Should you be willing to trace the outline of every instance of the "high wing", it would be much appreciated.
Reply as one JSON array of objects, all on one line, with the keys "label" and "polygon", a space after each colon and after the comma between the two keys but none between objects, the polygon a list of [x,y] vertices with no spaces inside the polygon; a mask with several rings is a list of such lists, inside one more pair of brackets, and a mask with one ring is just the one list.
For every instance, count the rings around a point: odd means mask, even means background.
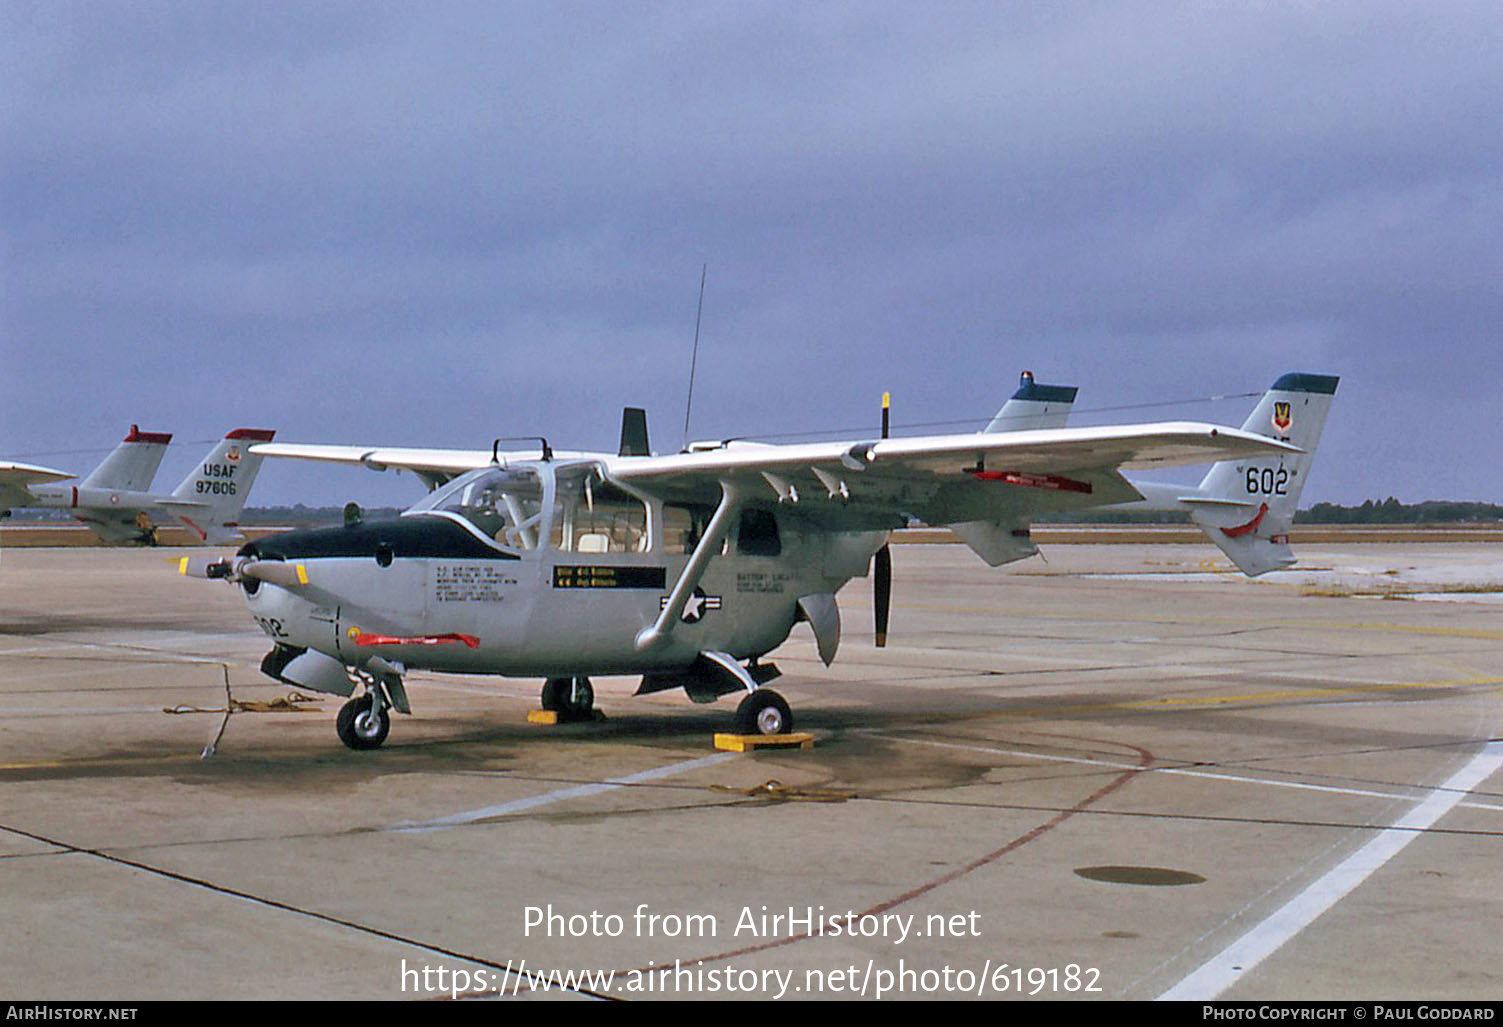
[{"label": "high wing", "polygon": [[[648,457],[556,452],[555,459],[596,459],[611,480],[663,498],[716,505],[726,484],[734,485],[746,501],[759,498],[791,504],[833,530],[868,530],[899,526],[911,514],[931,524],[953,524],[1008,515],[1125,502],[1142,497],[1118,472],[1301,452],[1298,448],[1251,432],[1193,421],[1136,425],[980,433],[790,445],[732,442],[711,450]],[[406,469],[436,481],[491,464],[491,451],[282,444],[253,446],[254,454],[363,465],[377,470]],[[493,454],[500,461],[539,459],[539,452]]]},{"label": "high wing", "polygon": [[376,471],[392,469],[413,471],[431,490],[458,475],[487,465],[493,456],[489,451],[425,449],[340,445],[274,443],[253,446],[250,451],[264,457],[301,459],[350,465],[360,465]]},{"label": "high wing", "polygon": [[[420,477],[431,489],[459,475],[489,465],[494,457],[502,462],[541,459],[541,450],[520,451],[463,450],[286,443],[252,445],[251,452],[264,457],[300,459],[363,466],[375,471],[408,470]],[[565,459],[589,459],[600,454],[558,451],[554,456]]]},{"label": "high wing", "polygon": [[1138,496],[1119,471],[1299,452],[1295,447],[1249,432],[1195,422],[1169,422],[1155,424],[1000,432],[781,446],[733,443],[716,450],[647,458],[608,458],[606,471],[616,481],[665,498],[714,503],[729,483],[747,499],[762,497],[796,505],[799,511],[839,531],[893,526],[911,514],[934,526],[1118,502]]}]

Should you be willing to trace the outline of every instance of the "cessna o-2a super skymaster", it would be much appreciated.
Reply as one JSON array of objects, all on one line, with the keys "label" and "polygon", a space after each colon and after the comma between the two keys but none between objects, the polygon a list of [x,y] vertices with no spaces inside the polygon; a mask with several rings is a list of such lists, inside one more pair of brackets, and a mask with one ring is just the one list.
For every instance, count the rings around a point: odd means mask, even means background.
[{"label": "cessna o-2a super skymaster", "polygon": [[[402,676],[410,669],[543,677],[542,705],[567,717],[587,717],[594,708],[590,674],[642,675],[639,695],[681,686],[696,703],[744,691],[735,721],[747,733],[778,734],[792,726],[788,704],[765,684],[780,672],[760,659],[785,641],[796,621],[809,622],[821,659],[832,662],[841,636],[835,593],[876,561],[877,644],[882,644],[890,589],[889,533],[912,518],[947,527],[993,567],[1035,554],[1028,523],[1037,512],[1127,503],[1184,509],[1247,574],[1292,564],[1286,534],[1338,379],[1291,373],[1278,379],[1241,430],[1191,422],[1062,428],[1076,389],[1025,382],[981,433],[788,445],[725,442],[662,457],[649,454],[644,413],[628,408],[618,454],[536,452],[454,451],[263,443],[253,453],[412,470],[435,490],[396,520],[291,532],[248,543],[231,559],[182,561],[181,572],[238,581],[255,619],[275,644],[260,669],[282,683],[352,698],[338,714],[337,734],[352,749],[376,748],[387,738],[390,708],[411,712]],[[1120,471],[1218,461],[1198,487],[1132,485]]]}]

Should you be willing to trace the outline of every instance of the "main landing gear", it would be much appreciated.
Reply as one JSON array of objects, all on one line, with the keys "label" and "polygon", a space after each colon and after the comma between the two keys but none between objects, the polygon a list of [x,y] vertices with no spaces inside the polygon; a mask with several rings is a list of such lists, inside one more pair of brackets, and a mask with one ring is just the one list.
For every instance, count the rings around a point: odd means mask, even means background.
[{"label": "main landing gear", "polygon": [[541,705],[544,710],[557,713],[560,721],[585,721],[593,719],[594,701],[593,689],[588,677],[552,678],[546,680],[542,688]]},{"label": "main landing gear", "polygon": [[776,691],[759,687],[745,696],[738,706],[735,716],[736,729],[742,734],[771,735],[785,734],[791,731],[793,720],[789,705]]}]

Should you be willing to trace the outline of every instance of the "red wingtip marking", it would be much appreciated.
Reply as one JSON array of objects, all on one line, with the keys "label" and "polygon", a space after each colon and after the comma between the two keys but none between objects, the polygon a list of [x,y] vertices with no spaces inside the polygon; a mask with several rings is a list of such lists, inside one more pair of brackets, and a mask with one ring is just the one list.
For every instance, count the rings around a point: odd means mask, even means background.
[{"label": "red wingtip marking", "polygon": [[1267,503],[1263,503],[1255,517],[1245,524],[1228,528],[1224,527],[1220,529],[1227,537],[1235,538],[1244,536],[1256,530],[1269,508]]}]

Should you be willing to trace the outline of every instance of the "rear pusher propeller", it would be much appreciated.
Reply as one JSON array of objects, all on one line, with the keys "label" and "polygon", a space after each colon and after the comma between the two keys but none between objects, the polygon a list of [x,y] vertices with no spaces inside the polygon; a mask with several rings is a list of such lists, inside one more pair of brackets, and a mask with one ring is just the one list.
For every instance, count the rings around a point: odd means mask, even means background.
[{"label": "rear pusher propeller", "polygon": [[[886,647],[891,598],[892,570],[890,544],[885,543],[874,556],[874,577],[873,584],[875,647]],[[881,428],[881,439],[888,439],[890,432],[890,393],[884,393],[882,403]]]}]

